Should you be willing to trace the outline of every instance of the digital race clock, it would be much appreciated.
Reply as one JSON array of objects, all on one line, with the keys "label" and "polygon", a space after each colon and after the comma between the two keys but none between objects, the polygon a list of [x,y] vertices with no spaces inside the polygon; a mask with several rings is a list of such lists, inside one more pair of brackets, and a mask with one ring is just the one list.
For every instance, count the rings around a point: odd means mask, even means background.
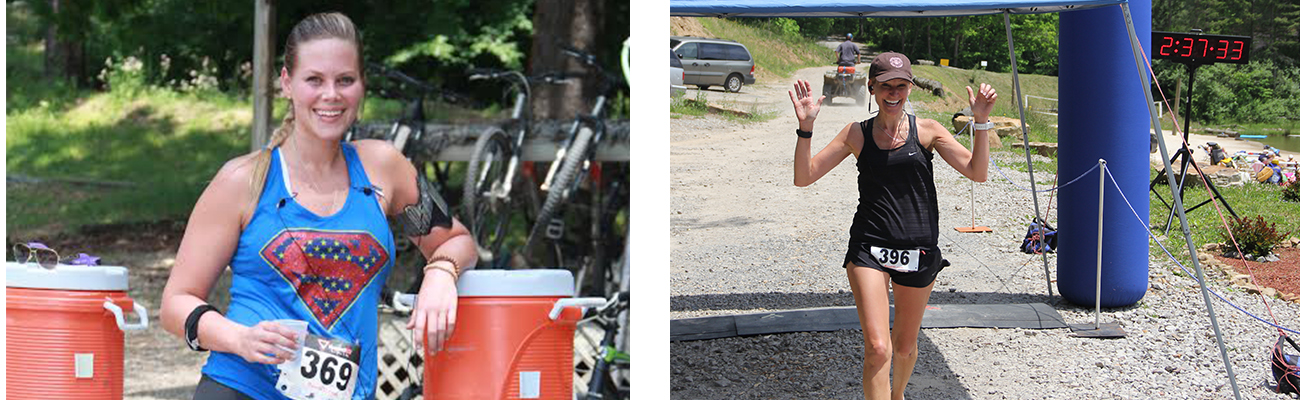
[{"label": "digital race clock", "polygon": [[1152,59],[1166,59],[1185,64],[1202,64],[1225,63],[1244,64],[1248,62],[1251,43],[1251,36],[1241,36],[1213,35],[1191,33],[1157,32],[1152,31]]}]

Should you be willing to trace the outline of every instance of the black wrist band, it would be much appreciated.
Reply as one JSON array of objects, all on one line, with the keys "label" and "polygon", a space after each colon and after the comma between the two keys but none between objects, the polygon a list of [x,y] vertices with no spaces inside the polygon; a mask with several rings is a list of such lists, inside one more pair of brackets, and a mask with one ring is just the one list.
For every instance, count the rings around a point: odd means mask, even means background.
[{"label": "black wrist band", "polygon": [[797,128],[796,131],[797,136],[801,138],[811,138],[812,136],[812,132],[810,131],[804,131],[800,129]]},{"label": "black wrist band", "polygon": [[185,338],[187,346],[192,350],[197,351],[207,351],[207,349],[200,346],[198,339],[198,335],[197,328],[198,322],[202,315],[210,311],[221,313],[215,307],[209,304],[203,304],[198,306],[190,313],[185,322],[184,327]]}]

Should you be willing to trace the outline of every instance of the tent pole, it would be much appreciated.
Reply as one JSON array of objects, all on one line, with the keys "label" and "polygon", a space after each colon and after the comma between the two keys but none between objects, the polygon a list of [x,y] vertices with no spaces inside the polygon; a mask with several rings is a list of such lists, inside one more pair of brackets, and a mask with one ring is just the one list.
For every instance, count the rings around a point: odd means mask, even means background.
[{"label": "tent pole", "polygon": [[[1215,335],[1218,346],[1234,393],[1235,399],[1240,400],[1241,396],[1233,369],[1224,344],[1223,338],[1209,294],[1204,275],[1190,231],[1182,201],[1177,192],[1179,190],[1171,184],[1170,186],[1176,209],[1193,266],[1194,266],[1201,291]],[[1172,171],[1167,149],[1161,128],[1159,119],[1154,108],[1150,82],[1145,67],[1144,58],[1140,50],[1140,42],[1136,35],[1131,13],[1127,2],[1120,4],[1126,26],[1128,30],[1131,47],[1142,84],[1142,91],[1146,98],[1146,102],[1153,125],[1155,127],[1157,140],[1166,171]]]},{"label": "tent pole", "polygon": [[[1034,176],[1034,171],[1028,137],[1028,129],[1025,122],[1025,112],[1023,102],[1017,101],[1022,132],[1022,136],[1026,157],[1035,212],[1035,219],[1045,225],[1046,223],[1041,214]],[[1018,77],[1018,68],[1009,16],[1011,10],[1004,10],[1004,20],[1006,28],[1010,58],[1013,75],[1014,92],[1012,97],[1013,101],[1020,98],[1022,94],[1020,83]],[[1047,255],[1047,251],[1043,251],[1042,255],[1044,270],[1049,296],[1054,296],[1051,280]]]}]

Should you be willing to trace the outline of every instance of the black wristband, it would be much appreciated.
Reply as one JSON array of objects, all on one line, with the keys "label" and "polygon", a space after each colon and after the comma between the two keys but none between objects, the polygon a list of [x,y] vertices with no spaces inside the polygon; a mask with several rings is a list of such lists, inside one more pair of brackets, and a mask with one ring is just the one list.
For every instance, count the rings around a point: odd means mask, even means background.
[{"label": "black wristband", "polygon": [[797,128],[796,131],[797,136],[801,138],[811,138],[812,136],[812,132],[810,131],[804,131],[800,129]]},{"label": "black wristband", "polygon": [[186,343],[191,350],[198,351],[209,351],[199,345],[198,336],[197,328],[198,322],[202,315],[210,311],[221,313],[214,306],[205,303],[196,307],[189,315],[186,320],[184,326],[184,331]]}]

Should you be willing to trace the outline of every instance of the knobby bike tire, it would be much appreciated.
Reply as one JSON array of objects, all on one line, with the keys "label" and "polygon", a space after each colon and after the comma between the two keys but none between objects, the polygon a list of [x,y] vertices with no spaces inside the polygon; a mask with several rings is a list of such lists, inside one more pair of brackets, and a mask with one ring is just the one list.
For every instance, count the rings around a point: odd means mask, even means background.
[{"label": "knobby bike tire", "polygon": [[500,253],[510,218],[507,200],[485,195],[495,188],[504,185],[511,156],[513,152],[511,144],[502,128],[492,127],[484,131],[476,142],[473,154],[468,164],[464,186],[461,212],[462,216],[479,246],[488,258],[489,265]]},{"label": "knobby bike tire", "polygon": [[553,181],[528,237],[526,249],[531,249],[533,244],[541,239],[551,219],[555,217],[565,201],[564,194],[572,187],[578,184],[574,179],[583,162],[589,158],[588,149],[595,133],[588,127],[581,127],[566,154],[565,159],[556,162],[563,162]]}]

